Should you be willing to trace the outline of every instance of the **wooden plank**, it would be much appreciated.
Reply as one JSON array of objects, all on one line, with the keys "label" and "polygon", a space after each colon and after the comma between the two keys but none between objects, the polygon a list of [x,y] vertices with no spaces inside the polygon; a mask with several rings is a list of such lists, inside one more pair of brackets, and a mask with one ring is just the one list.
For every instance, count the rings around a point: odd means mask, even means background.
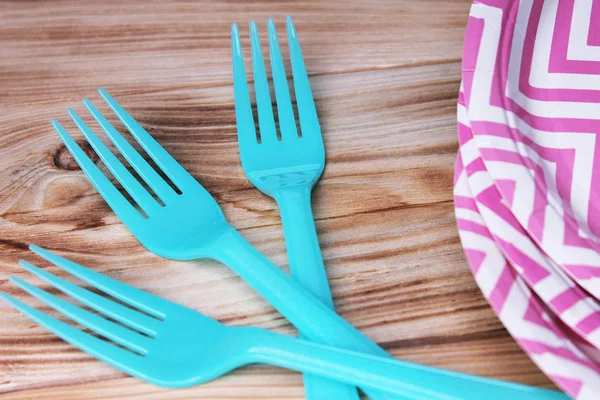
[{"label": "wooden plank", "polygon": [[[174,262],[150,254],[128,233],[82,174],[50,127],[49,120],[56,117],[75,134],[64,109],[72,106],[90,121],[79,101],[87,96],[109,115],[95,91],[99,86],[108,89],[217,199],[231,223],[274,262],[286,270],[286,256],[279,215],[274,202],[249,185],[239,164],[230,67],[229,23],[240,22],[244,46],[248,49],[248,20],[258,20],[266,48],[266,18],[275,18],[285,50],[284,16],[293,15],[301,41],[326,142],[328,166],[313,196],[314,212],[338,312],[397,357],[431,365],[548,387],[553,387],[504,330],[478,290],[465,261],[455,228],[452,200],[452,176],[456,149],[455,106],[460,77],[460,55],[470,0],[320,1],[291,2],[243,1],[173,3],[140,1],[106,2],[0,2],[0,290],[39,306],[8,282],[9,274],[26,277],[15,262],[22,257],[47,267],[25,249],[28,242],[42,245],[106,274],[192,308],[232,325],[255,325],[293,335],[288,323],[226,267],[210,261]],[[248,367],[212,383],[184,390],[167,391],[128,377],[71,347],[0,302],[0,391],[6,399],[50,399],[303,398],[300,374],[263,366]]]}]

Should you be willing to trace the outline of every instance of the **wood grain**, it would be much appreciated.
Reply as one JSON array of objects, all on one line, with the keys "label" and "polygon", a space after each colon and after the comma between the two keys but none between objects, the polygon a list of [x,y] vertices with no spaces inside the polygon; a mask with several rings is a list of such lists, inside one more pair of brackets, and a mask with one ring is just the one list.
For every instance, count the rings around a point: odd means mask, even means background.
[{"label": "wood grain", "polygon": [[[48,267],[26,250],[27,243],[39,244],[118,279],[190,307],[232,325],[254,325],[293,335],[287,322],[228,269],[212,261],[178,262],[162,259],[144,250],[112,213],[64,149],[48,122],[56,117],[72,132],[77,132],[65,114],[68,106],[84,113],[80,101],[85,96],[101,105],[96,88],[105,87],[216,197],[232,225],[284,270],[287,262],[279,215],[273,201],[250,186],[241,169],[237,147],[230,60],[229,24],[241,23],[243,44],[248,48],[248,20],[258,20],[265,41],[266,19],[273,16],[282,34],[285,15],[293,15],[300,38],[325,138],[328,164],[312,200],[319,234],[337,308],[340,314],[399,358],[462,371],[548,387],[553,386],[531,362],[503,328],[480,293],[467,267],[455,228],[452,200],[453,165],[456,151],[455,106],[459,84],[461,47],[470,0],[287,1],[157,2],[142,1],[100,2],[0,2],[0,243],[0,290],[39,306],[8,282],[8,275],[27,276],[15,264],[22,257]],[[74,349],[0,302],[0,392],[5,399],[173,399],[177,398],[238,399],[298,399],[303,397],[300,374],[263,366],[251,366],[203,386],[170,392],[133,379]]]}]

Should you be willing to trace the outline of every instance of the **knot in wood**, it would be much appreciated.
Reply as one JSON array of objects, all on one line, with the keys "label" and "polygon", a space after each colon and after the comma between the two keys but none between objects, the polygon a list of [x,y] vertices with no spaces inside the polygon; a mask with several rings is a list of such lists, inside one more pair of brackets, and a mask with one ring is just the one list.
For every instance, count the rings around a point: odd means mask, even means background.
[{"label": "knot in wood", "polygon": [[[53,158],[54,163],[57,168],[67,170],[79,170],[81,169],[73,157],[64,144],[55,150]],[[77,143],[87,156],[95,163],[99,160],[99,156],[95,153],[87,141],[79,141]]]}]

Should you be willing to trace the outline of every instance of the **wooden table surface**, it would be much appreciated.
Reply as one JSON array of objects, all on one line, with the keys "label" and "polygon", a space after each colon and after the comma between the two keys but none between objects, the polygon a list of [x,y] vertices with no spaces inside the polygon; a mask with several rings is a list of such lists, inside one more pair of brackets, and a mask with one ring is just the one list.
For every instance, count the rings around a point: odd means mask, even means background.
[{"label": "wooden table surface", "polygon": [[[520,349],[495,317],[476,285],[465,260],[455,227],[452,196],[453,167],[456,153],[455,105],[459,86],[462,41],[471,0],[305,1],[150,2],[146,0],[113,2],[0,1],[0,290],[39,305],[8,282],[8,275],[27,276],[16,264],[21,257],[48,267],[26,249],[34,242],[108,275],[187,306],[232,325],[254,325],[293,335],[294,331],[284,319],[226,267],[212,261],[175,262],[150,254],[130,235],[76,166],[48,122],[56,116],[71,132],[77,132],[66,113],[68,106],[85,113],[80,101],[85,96],[100,104],[96,88],[104,87],[186,167],[217,199],[231,224],[281,268],[288,270],[279,214],[274,202],[248,184],[240,165],[236,135],[230,57],[230,22],[239,22],[249,62],[248,21],[257,20],[266,46],[266,19],[273,16],[278,26],[287,63],[284,16],[294,16],[316,102],[327,151],[327,168],[312,197],[316,222],[337,308],[340,314],[396,357],[425,364],[546,387],[553,386]],[[0,302],[0,395],[4,399],[190,399],[302,399],[301,375],[263,365],[244,368],[219,380],[190,389],[170,391],[133,379],[72,347]]]}]

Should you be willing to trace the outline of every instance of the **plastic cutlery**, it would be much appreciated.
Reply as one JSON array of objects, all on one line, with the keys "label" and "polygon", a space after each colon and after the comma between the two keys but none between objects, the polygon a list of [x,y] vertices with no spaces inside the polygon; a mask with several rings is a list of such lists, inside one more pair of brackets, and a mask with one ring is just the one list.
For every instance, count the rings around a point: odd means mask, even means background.
[{"label": "plastic cutlery", "polygon": [[[248,178],[256,188],[275,199],[280,209],[285,237],[291,276],[329,307],[334,307],[321,254],[311,209],[311,190],[321,175],[325,164],[325,151],[310,85],[292,19],[287,17],[288,40],[301,132],[301,137],[297,129],[285,71],[273,19],[268,20],[271,67],[277,105],[279,128],[281,139],[278,138],[258,32],[255,21],[250,23],[253,71],[260,135],[260,142],[257,137],[244,68],[239,32],[236,24],[232,24],[232,57],[238,139],[242,166]],[[307,399],[360,399],[355,388],[306,374],[304,381]]]},{"label": "plastic cutlery", "polygon": [[168,387],[187,387],[214,379],[238,367],[252,363],[265,363],[314,374],[321,374],[329,378],[409,395],[409,399],[502,399],[509,398],[513,400],[564,399],[568,397],[557,392],[429,368],[417,368],[411,364],[386,358],[379,358],[304,341],[252,327],[228,327],[193,310],[163,299],[93,271],[32,244],[31,250],[60,268],[114,299],[107,297],[74,284],[25,261],[19,261],[22,267],[74,299],[99,313],[93,313],[13,276],[10,280],[22,289],[101,337],[94,336],[46,314],[4,293],[0,293],[1,297],[24,314],[53,333],[97,358],[129,374],[158,385]]},{"label": "plastic cutlery", "polygon": [[[53,126],[81,168],[109,205],[137,239],[150,251],[164,257],[179,260],[192,260],[200,258],[213,258],[230,267],[295,326],[312,340],[318,340],[363,353],[387,355],[383,350],[283,272],[249,244],[225,219],[220,207],[207,191],[104,90],[100,89],[100,94],[145,151],[178,189],[179,194],[169,185],[86,98],[84,104],[120,152],[163,203],[162,205],[151,195],[71,108],[69,114],[110,171],[132,197],[139,209],[130,203],[96,165],[90,159],[57,120],[52,121]],[[403,363],[405,370],[403,378],[407,381],[415,379],[425,371],[459,377],[463,374],[443,372],[438,369],[410,363]],[[401,397],[409,399],[430,399],[435,397],[423,397],[417,389],[407,390]],[[365,387],[365,391],[372,399],[379,393]],[[458,387],[447,387],[448,391],[465,389]],[[436,382],[428,382],[429,387]]]},{"label": "plastic cutlery", "polygon": [[[202,258],[213,258],[227,265],[248,283],[297,328],[311,339],[357,351],[386,356],[386,352],[344,320],[257,251],[232,227],[228,224],[218,204],[206,190],[104,90],[99,89],[100,95],[156,164],[179,190],[179,195],[107,120],[89,100],[84,99],[83,103],[124,157],[161,201],[163,206],[142,185],[72,109],[67,110],[70,116],[109,170],[136,202],[139,210],[130,203],[83,151],[57,120],[52,121],[53,126],[79,165],[109,205],[134,235],[149,251],[164,257],[179,260],[192,260]],[[381,398],[375,393],[368,393],[371,398]]]}]

